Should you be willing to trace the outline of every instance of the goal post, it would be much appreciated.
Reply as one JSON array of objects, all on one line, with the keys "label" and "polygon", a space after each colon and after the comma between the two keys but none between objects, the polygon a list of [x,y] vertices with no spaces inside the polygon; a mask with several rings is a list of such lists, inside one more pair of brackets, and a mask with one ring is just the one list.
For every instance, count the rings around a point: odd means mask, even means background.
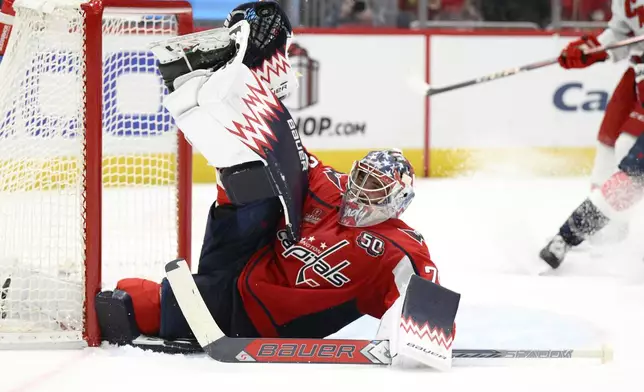
[{"label": "goal post", "polygon": [[152,41],[193,32],[192,10],[188,0],[5,0],[1,13],[13,16],[11,31],[0,67],[0,348],[59,346],[95,346],[100,344],[100,334],[94,309],[94,300],[101,287],[112,288],[119,278],[140,277],[160,281],[165,263],[178,257],[190,260],[191,222],[192,150],[161,103],[167,90],[156,68],[156,60],[147,47]]}]

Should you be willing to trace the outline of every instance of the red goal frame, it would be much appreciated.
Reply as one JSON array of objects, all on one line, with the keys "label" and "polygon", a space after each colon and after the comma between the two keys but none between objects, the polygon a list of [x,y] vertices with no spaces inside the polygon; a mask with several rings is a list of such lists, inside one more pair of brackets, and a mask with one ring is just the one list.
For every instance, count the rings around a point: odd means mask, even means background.
[{"label": "red goal frame", "polygon": [[[101,289],[102,271],[102,191],[103,184],[102,167],[103,152],[102,147],[102,90],[103,77],[102,60],[102,23],[103,13],[107,10],[125,14],[130,13],[141,14],[147,12],[157,14],[176,14],[179,35],[190,33],[194,31],[192,8],[189,1],[175,0],[91,0],[80,6],[85,15],[84,22],[85,39],[84,43],[85,87],[85,139],[84,152],[85,160],[83,169],[84,177],[84,198],[83,211],[78,211],[84,215],[85,257],[85,280],[84,323],[83,338],[89,346],[98,346],[101,342],[101,335],[95,310],[95,298]],[[178,257],[190,262],[191,250],[192,171],[192,147],[178,131],[177,172],[177,195]],[[0,37],[0,53],[3,53],[9,36],[10,26],[4,25]],[[13,8],[14,0],[5,0],[2,7],[2,12],[9,15],[15,15]]]},{"label": "red goal frame", "polygon": [[[85,274],[85,324],[84,337],[89,346],[98,346],[102,340],[95,310],[95,297],[101,289],[101,275],[102,271],[101,252],[102,233],[101,228],[102,194],[102,68],[94,65],[102,63],[102,21],[103,11],[107,8],[116,8],[123,12],[143,12],[147,10],[166,13],[175,13],[177,17],[179,36],[193,31],[192,7],[188,1],[174,0],[130,0],[126,1],[112,0],[93,0],[81,6],[85,13],[85,51],[86,73],[85,78],[86,88],[86,104],[85,187],[86,191],[85,208],[86,263]],[[179,131],[178,156],[178,256],[189,262],[191,250],[192,148]]]}]

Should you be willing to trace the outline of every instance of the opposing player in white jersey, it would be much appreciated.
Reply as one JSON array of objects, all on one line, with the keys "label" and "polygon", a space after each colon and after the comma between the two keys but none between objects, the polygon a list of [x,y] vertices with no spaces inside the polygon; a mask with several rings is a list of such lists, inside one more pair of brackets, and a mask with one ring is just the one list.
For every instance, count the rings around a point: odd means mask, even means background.
[{"label": "opposing player in white jersey", "polygon": [[615,89],[609,102],[598,135],[597,151],[591,178],[591,194],[573,213],[560,228],[558,233],[540,253],[540,257],[553,268],[557,268],[570,248],[578,245],[604,228],[612,221],[626,229],[630,208],[640,200],[644,191],[644,90],[644,45],[640,44],[607,52],[605,51],[589,54],[585,52],[588,48],[606,45],[616,41],[644,34],[644,0],[612,0],[612,17],[606,29],[598,36],[589,34],[571,42],[562,52],[558,63],[566,69],[587,67],[598,62],[628,60],[630,65]]}]

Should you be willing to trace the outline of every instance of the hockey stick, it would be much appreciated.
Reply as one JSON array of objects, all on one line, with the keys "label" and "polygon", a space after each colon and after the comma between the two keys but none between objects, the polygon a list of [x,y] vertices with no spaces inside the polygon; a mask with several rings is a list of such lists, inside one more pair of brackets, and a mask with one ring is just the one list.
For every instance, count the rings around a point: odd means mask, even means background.
[{"label": "hockey stick", "polygon": [[[390,365],[389,340],[302,339],[278,338],[234,338],[223,336],[207,308],[200,294],[186,262],[181,258],[167,264],[165,268],[167,277],[182,312],[201,347],[212,358],[220,362],[237,363],[245,362],[264,363],[316,363]],[[472,359],[597,359],[604,363],[612,360],[612,350],[606,346],[596,350],[563,349],[559,350],[535,350],[453,349],[452,354],[453,358]]]},{"label": "hockey stick", "polygon": [[[392,363],[389,354],[389,341],[385,340],[305,339],[271,338],[236,338],[222,337],[210,345],[208,355],[220,362],[236,363],[241,362],[282,363],[322,363],[388,365]],[[597,359],[604,363],[612,360],[612,350],[607,346],[597,350],[564,349],[558,350],[541,350],[527,349],[523,350],[465,349],[453,349],[451,358],[458,359]]]},{"label": "hockey stick", "polygon": [[[427,86],[426,95],[430,96],[471,86],[496,80],[521,73],[541,68],[558,63],[558,56],[557,58],[540,61],[522,66],[508,69],[473,79],[441,87],[435,87]],[[615,49],[621,47],[631,45],[639,42],[644,41],[644,35],[641,35],[623,40],[610,44],[588,50],[586,53],[591,54],[607,50]]]},{"label": "hockey stick", "polygon": [[214,320],[207,307],[197,287],[189,267],[184,259],[177,259],[165,265],[166,276],[184,316],[194,335],[200,346],[205,350],[223,334]]}]

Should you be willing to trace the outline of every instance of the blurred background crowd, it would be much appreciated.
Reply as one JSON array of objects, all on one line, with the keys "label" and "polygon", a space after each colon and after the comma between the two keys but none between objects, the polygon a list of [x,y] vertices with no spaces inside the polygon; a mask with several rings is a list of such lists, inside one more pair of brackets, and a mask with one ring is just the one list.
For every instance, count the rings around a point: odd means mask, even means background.
[{"label": "blurred background crowd", "polygon": [[[279,0],[288,11],[295,27],[387,27],[408,28],[503,29],[574,29],[603,28],[611,15],[610,0]],[[241,2],[239,0],[192,0],[197,24],[206,27],[219,25],[229,11]]]},{"label": "blurred background crowd", "polygon": [[[571,29],[591,29],[604,28],[611,15],[611,0],[278,0],[288,12],[294,27],[370,27],[417,28],[494,29],[544,29],[548,30]],[[196,26],[205,28],[219,27],[230,10],[247,0],[189,0],[193,7]]]}]

